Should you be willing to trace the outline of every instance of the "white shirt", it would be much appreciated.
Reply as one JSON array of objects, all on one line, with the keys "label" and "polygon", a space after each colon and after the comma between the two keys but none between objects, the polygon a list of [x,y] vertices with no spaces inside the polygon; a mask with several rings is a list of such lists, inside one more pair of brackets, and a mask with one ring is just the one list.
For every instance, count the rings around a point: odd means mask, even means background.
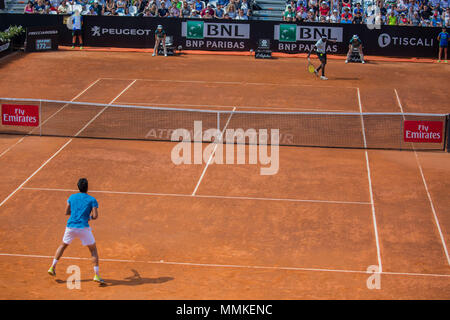
[{"label": "white shirt", "polygon": [[316,43],[315,45],[317,49],[316,51],[320,53],[326,53],[326,40],[325,42],[321,39],[319,39]]}]

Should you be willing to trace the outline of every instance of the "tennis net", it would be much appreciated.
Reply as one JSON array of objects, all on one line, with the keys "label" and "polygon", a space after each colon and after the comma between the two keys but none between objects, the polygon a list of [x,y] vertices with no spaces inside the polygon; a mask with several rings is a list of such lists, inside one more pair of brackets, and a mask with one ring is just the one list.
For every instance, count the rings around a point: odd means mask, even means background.
[{"label": "tennis net", "polygon": [[[195,123],[200,123],[202,132],[209,129],[229,130],[249,132],[253,129],[257,136],[265,129],[268,134],[267,144],[275,143],[288,146],[302,146],[383,149],[445,150],[448,138],[449,116],[445,114],[401,113],[288,112],[272,112],[184,109],[73,102],[66,101],[0,98],[2,109],[2,122],[0,126],[0,133],[72,137],[119,139],[136,140],[155,140],[170,141],[173,131],[183,128],[191,134],[192,141],[211,142],[210,138],[197,134]],[[36,123],[20,123],[20,115],[26,116],[27,112],[32,112],[39,117]],[[224,134],[224,143],[236,143],[235,136]],[[279,129],[279,141],[272,141],[270,133],[275,129]],[[33,106],[31,111],[26,110],[25,106]],[[252,143],[252,139],[247,139],[244,143]]]}]

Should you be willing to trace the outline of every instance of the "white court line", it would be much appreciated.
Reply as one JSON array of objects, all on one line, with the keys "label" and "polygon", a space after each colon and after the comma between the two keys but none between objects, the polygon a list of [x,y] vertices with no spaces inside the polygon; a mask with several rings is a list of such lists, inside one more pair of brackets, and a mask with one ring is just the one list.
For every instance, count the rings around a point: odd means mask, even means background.
[{"label": "white court line", "polygon": [[[157,103],[147,103],[125,102],[119,102],[118,105],[139,105],[152,107],[152,106],[156,107],[160,106],[187,107],[212,108],[234,108],[234,106],[218,105],[201,105],[191,104]],[[268,107],[246,106],[236,106],[242,109],[250,109],[273,110],[296,110],[300,111],[335,112],[354,112],[354,110],[334,110],[328,109],[306,108],[272,107]]]},{"label": "white court line", "polygon": [[[423,171],[418,155],[415,149],[413,143],[412,145],[416,160],[421,176],[427,195],[434,218],[434,220],[440,236],[447,262],[450,266],[450,258],[446,244],[444,236],[441,229],[440,225],[432,199],[428,187]],[[403,108],[397,91],[394,87],[394,91],[396,95],[398,104],[401,111],[403,113]],[[405,120],[405,118],[403,114],[403,119]]]},{"label": "white court line", "polygon": [[[35,171],[18,187],[3,200],[0,204],[0,208],[2,207],[5,202],[9,199],[16,193],[32,178],[43,168],[55,157],[68,145],[73,141],[73,138],[72,138],[68,141],[57,151],[48,159]],[[82,131],[86,129],[88,125],[102,113],[107,107],[106,107],[100,111],[94,118],[89,121],[87,125],[86,125],[79,131],[75,134],[76,138]],[[135,81],[133,81],[130,85],[126,87],[123,91],[112,100],[109,104],[111,104],[121,96]]]},{"label": "white court line", "polygon": [[[334,86],[318,85],[305,84],[293,83],[268,83],[246,82],[220,81],[198,80],[183,80],[161,79],[135,79],[139,81],[167,82],[190,83],[220,84],[241,85],[256,85],[289,86],[312,87],[325,88],[352,89],[356,89],[356,87],[348,86],[338,87]],[[133,79],[115,78],[100,78],[106,80],[131,80]]]},{"label": "white court line", "polygon": [[375,210],[373,192],[372,186],[370,166],[367,148],[367,143],[366,139],[364,122],[362,112],[362,106],[360,92],[359,88],[357,88],[357,92],[359,108],[361,116],[361,120],[364,142],[365,152],[365,156],[367,171],[369,186],[370,199],[372,211],[372,215],[376,244],[379,269],[380,274],[382,271],[382,265],[380,248],[378,232],[376,217]]},{"label": "white court line", "polygon": [[211,161],[216,151],[219,144],[222,143],[223,137],[223,136],[230,121],[234,111],[236,110],[236,107],[234,107],[221,133],[221,135],[218,143],[215,143],[214,149],[213,150],[210,156],[202,173],[192,194],[192,196],[194,196],[198,189],[202,180]]},{"label": "white court line", "polygon": [[[28,133],[20,139],[14,144],[8,148],[3,152],[0,154],[0,158],[9,151],[24,140],[27,137],[33,133],[33,131],[41,127],[66,107],[70,104],[65,104],[43,122],[41,123],[39,127],[34,128]],[[72,99],[69,101],[72,102],[78,98],[98,82],[102,79],[99,78],[92,83],[85,89]],[[35,100],[39,102],[39,99]]]},{"label": "white court line", "polygon": [[[119,194],[128,195],[154,196],[171,197],[187,197],[224,199],[237,200],[246,200],[269,201],[275,201],[298,202],[323,203],[342,204],[348,204],[369,205],[372,203],[368,202],[350,201],[328,200],[302,199],[282,198],[271,198],[257,197],[235,196],[211,195],[203,195],[181,194],[159,193],[130,192],[113,191],[102,190],[89,190],[89,193]],[[66,192],[78,192],[78,190],[72,189],[44,188],[30,187],[24,187],[23,190],[47,191]]]},{"label": "white court line", "polygon": [[[197,263],[187,262],[163,261],[165,260],[155,261],[119,259],[99,259],[100,261],[109,262],[138,263],[168,265],[178,265],[196,267],[225,268],[248,269],[255,269],[287,271],[298,271],[321,272],[347,273],[364,274],[372,274],[370,272],[359,270],[334,269],[320,268],[294,267],[272,266],[242,265]],[[410,276],[423,277],[437,277],[450,278],[450,274],[419,273],[397,272],[380,272],[381,274],[388,275]],[[0,256],[13,257],[34,258],[49,259],[53,259],[54,256],[21,254],[0,253]],[[62,259],[71,260],[80,260],[91,261],[91,258],[77,257],[62,257]]]}]

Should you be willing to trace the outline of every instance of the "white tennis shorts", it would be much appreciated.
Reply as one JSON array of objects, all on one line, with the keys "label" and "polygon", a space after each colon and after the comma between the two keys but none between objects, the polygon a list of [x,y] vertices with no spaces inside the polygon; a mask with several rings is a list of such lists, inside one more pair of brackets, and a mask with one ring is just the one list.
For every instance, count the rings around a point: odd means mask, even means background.
[{"label": "white tennis shorts", "polygon": [[64,244],[70,244],[74,239],[79,238],[84,246],[88,246],[93,244],[95,243],[95,239],[92,233],[92,231],[90,227],[89,227],[81,229],[79,228],[66,228],[63,239]]}]

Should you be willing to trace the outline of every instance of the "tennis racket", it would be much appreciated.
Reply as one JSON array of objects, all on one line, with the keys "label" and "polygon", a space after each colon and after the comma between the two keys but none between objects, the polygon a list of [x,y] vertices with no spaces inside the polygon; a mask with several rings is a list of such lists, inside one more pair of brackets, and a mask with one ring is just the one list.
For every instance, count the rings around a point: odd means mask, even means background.
[{"label": "tennis racket", "polygon": [[309,73],[314,74],[315,74],[316,70],[314,66],[311,62],[309,58],[308,59],[308,64],[307,69]]}]

